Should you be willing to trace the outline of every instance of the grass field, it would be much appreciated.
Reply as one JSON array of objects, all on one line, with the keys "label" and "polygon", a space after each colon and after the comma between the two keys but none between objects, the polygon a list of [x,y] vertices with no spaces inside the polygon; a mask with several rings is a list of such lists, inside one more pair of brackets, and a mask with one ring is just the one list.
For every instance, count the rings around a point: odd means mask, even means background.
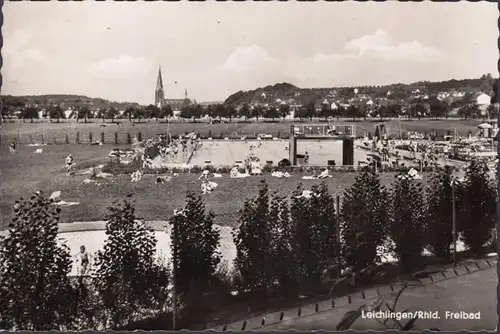
[{"label": "grass field", "polygon": [[[79,205],[63,208],[62,217],[63,222],[102,220],[105,216],[109,204],[116,200],[124,199],[127,194],[134,194],[138,215],[148,220],[166,220],[174,210],[183,206],[187,190],[198,190],[200,186],[198,175],[182,174],[174,178],[167,184],[155,185],[153,175],[145,175],[139,183],[131,183],[128,175],[115,176],[99,185],[82,183],[87,176],[82,175],[66,176],[63,166],[67,153],[74,154],[77,170],[109,162],[108,151],[118,146],[111,144],[97,146],[69,144],[43,146],[43,154],[34,154],[36,147],[20,145],[15,155],[10,154],[4,140],[16,138],[18,130],[26,138],[29,134],[35,138],[43,132],[50,143],[50,134],[62,142],[67,131],[72,137],[80,130],[83,143],[89,137],[83,133],[94,131],[94,138],[98,140],[101,129],[113,142],[115,130],[123,139],[128,132],[142,131],[144,138],[166,131],[168,125],[163,123],[139,124],[132,126],[126,122],[122,128],[112,124],[100,129],[100,123],[60,123],[28,123],[6,124],[2,126],[2,144],[0,148],[0,229],[5,228],[15,200],[32,195],[35,190],[41,190],[48,195],[55,190],[62,190],[61,200],[80,202]],[[301,180],[301,175],[294,175],[288,179],[278,179],[267,176],[254,177],[243,179],[231,179],[226,175],[215,181],[220,185],[213,193],[206,195],[206,206],[217,214],[216,223],[227,226],[236,226],[237,214],[246,198],[257,193],[260,180],[267,179],[271,189],[287,195],[302,181],[306,187],[319,181]],[[179,123],[168,126],[172,133],[195,131],[207,134],[210,130],[215,136],[219,131],[227,134],[250,135],[257,133],[287,134],[291,123],[262,123],[206,124]],[[207,160],[216,163],[233,164],[235,160],[242,160],[251,142],[215,141],[215,144],[206,142],[200,151],[193,158],[191,163],[201,165]],[[388,126],[390,132],[395,133],[400,128],[404,131],[444,131],[456,129],[465,134],[477,126],[478,121],[426,121],[390,122]],[[325,164],[327,159],[338,160],[336,164],[341,164],[340,142],[328,141],[319,143],[314,142],[298,143],[298,154],[308,150],[311,156],[311,164]],[[267,142],[255,151],[262,161],[269,160],[276,162],[289,155],[284,149],[288,142],[279,140]],[[338,173],[326,181],[331,191],[339,193],[352,183],[356,174]],[[374,124],[370,122],[357,122],[357,132],[373,130]],[[386,185],[394,179],[394,174],[381,174],[382,180]],[[364,152],[356,151],[355,160],[364,160]],[[117,147],[127,147],[123,144]]]},{"label": "grass field", "polygon": [[[132,124],[125,120],[120,128],[114,124],[106,124],[106,127],[100,127],[102,123],[98,122],[94,123],[6,123],[2,125],[1,136],[1,142],[19,139],[21,143],[29,143],[30,139],[39,143],[44,135],[46,142],[55,143],[64,143],[67,132],[70,143],[75,143],[76,133],[80,131],[80,142],[88,143],[90,131],[92,132],[94,141],[100,139],[100,133],[104,131],[106,143],[114,143],[115,133],[118,133],[119,143],[126,143],[127,132],[134,136],[140,131],[145,139],[160,133],[170,132],[174,135],[186,132],[194,131],[204,135],[211,133],[213,137],[226,136],[254,136],[260,133],[266,133],[284,137],[289,135],[291,123],[287,122],[265,123],[228,123],[222,124],[192,123],[180,122],[167,124],[154,121]],[[459,134],[465,136],[471,131],[475,133],[478,125],[482,122],[478,120],[427,120],[400,121],[394,120],[385,122],[390,135],[397,135],[401,132],[411,131],[444,133],[456,129]],[[343,121],[339,123],[355,124],[357,135],[366,132],[374,132],[375,125],[379,123],[378,121],[362,121],[356,122]]]},{"label": "grass field", "polygon": [[[165,184],[154,184],[154,175],[144,175],[140,182],[131,183],[128,175],[119,175],[103,181],[101,185],[83,184],[83,180],[89,176],[80,175],[66,176],[63,166],[66,155],[71,152],[75,157],[76,169],[107,163],[109,150],[115,146],[109,145],[98,146],[82,145],[51,145],[43,146],[43,154],[34,154],[36,147],[20,146],[15,156],[10,154],[5,144],[0,149],[1,166],[0,183],[0,229],[5,228],[8,223],[14,201],[22,197],[29,197],[37,190],[41,190],[47,195],[56,190],[62,190],[61,200],[79,202],[79,205],[62,208],[62,222],[101,220],[105,217],[108,205],[114,201],[124,199],[127,194],[134,194],[138,215],[148,220],[166,220],[174,210],[183,206],[187,190],[199,190],[200,184],[199,175],[189,174],[180,174]],[[216,222],[221,225],[236,226],[237,214],[246,198],[257,193],[260,180],[267,179],[271,190],[288,195],[301,181],[308,187],[319,182],[310,180],[301,180],[301,175],[294,175],[288,179],[279,179],[268,176],[253,177],[242,179],[230,179],[227,174],[215,180],[219,185],[215,191],[205,196],[207,207],[217,214]],[[331,191],[339,193],[353,182],[356,173],[335,173],[333,178],[326,181]],[[381,174],[382,180],[386,184],[394,180],[394,174]]]}]

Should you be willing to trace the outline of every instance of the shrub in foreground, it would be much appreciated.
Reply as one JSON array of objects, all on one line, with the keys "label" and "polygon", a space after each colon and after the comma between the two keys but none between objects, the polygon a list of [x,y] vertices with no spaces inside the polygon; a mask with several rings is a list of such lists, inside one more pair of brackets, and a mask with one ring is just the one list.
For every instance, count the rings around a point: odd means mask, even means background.
[{"label": "shrub in foreground", "polygon": [[176,253],[172,248],[172,253],[177,255],[174,259],[175,268],[175,283],[177,291],[186,302],[190,301],[192,302],[197,301],[207,292],[211,282],[214,278],[221,260],[221,255],[218,250],[220,243],[220,236],[218,231],[214,229],[213,224],[214,216],[212,212],[207,212],[202,198],[193,192],[188,192],[185,207],[174,215],[170,221],[172,231],[171,236],[171,240],[173,247],[177,247]]},{"label": "shrub in foreground", "polygon": [[387,240],[389,229],[388,223],[389,221],[388,210],[389,200],[387,190],[381,184],[379,176],[371,171],[363,171],[358,174],[353,185],[345,191],[343,196],[341,212],[343,244],[343,254],[348,256],[344,257],[345,264],[355,272],[358,273],[365,268],[376,263],[380,263],[380,257],[377,251],[382,248]]},{"label": "shrub in foreground", "polygon": [[240,278],[240,289],[262,290],[266,291],[272,288],[274,283],[273,270],[274,262],[273,264],[271,245],[271,231],[269,223],[270,219],[269,201],[270,201],[268,185],[262,180],[258,195],[253,199],[245,201],[243,209],[239,219],[240,226],[233,236],[237,251],[237,255],[235,261],[235,268]]},{"label": "shrub in foreground", "polygon": [[422,255],[425,245],[424,239],[426,227],[425,206],[422,184],[418,181],[401,174],[392,185],[390,212],[390,234],[391,238],[394,243],[394,253],[402,269],[406,271],[410,271],[419,267],[422,263]]},{"label": "shrub in foreground", "polygon": [[450,246],[453,241],[453,184],[452,170],[448,167],[447,169],[435,172],[431,177],[431,181],[427,188],[427,239],[431,250],[434,255],[445,260],[449,260],[450,256]]},{"label": "shrub in foreground", "polygon": [[461,199],[461,224],[462,238],[467,248],[471,250],[475,255],[482,255],[485,251],[485,245],[491,238],[496,216],[496,201],[497,197],[496,188],[489,176],[488,168],[485,162],[480,160],[472,160],[466,172],[465,181],[462,186],[463,188]]},{"label": "shrub in foreground", "polygon": [[97,253],[94,283],[99,294],[103,307],[109,315],[106,328],[116,328],[122,326],[148,314],[147,311],[163,311],[167,301],[168,291],[167,287],[168,281],[168,273],[166,268],[155,263],[155,254],[156,240],[153,233],[146,227],[145,222],[137,219],[131,202],[125,200],[122,204],[116,203],[108,208],[109,212],[106,218],[106,234],[108,238],[105,243],[103,250]]},{"label": "shrub in foreground", "polygon": [[13,219],[9,226],[9,233],[0,246],[0,329],[29,330],[64,330],[72,327],[73,318],[73,290],[68,275],[71,268],[71,257],[67,246],[58,242],[57,235],[60,209],[53,205],[51,200],[37,194],[27,201],[21,199],[16,205]]},{"label": "shrub in foreground", "polygon": [[298,264],[301,269],[300,274],[301,291],[306,292],[317,292],[321,285],[323,274],[328,267],[332,265],[336,265],[336,253],[338,245],[337,238],[337,223],[335,209],[335,201],[333,197],[329,192],[326,184],[322,183],[323,184],[311,186],[311,196],[303,201],[296,196],[291,201],[301,201],[294,204],[294,210],[302,206],[301,210],[305,215],[298,214],[292,215],[292,223],[295,227],[295,241],[297,244]]}]

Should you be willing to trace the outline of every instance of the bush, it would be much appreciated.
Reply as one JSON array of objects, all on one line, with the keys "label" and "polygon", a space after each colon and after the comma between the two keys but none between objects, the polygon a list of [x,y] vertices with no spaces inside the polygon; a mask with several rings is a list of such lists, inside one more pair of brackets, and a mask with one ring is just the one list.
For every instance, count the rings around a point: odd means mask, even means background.
[{"label": "bush", "polygon": [[422,264],[422,254],[425,244],[424,240],[426,231],[425,206],[422,184],[417,181],[410,178],[405,174],[401,174],[393,184],[391,197],[390,214],[390,234],[391,238],[394,243],[394,253],[399,262],[400,267],[404,271],[410,271],[420,267]]},{"label": "bush", "polygon": [[432,253],[438,257],[446,261],[450,259],[450,246],[453,241],[453,205],[452,172],[451,167],[434,173],[431,177],[431,181],[427,189],[427,228],[428,235],[427,239]]},{"label": "bush", "polygon": [[73,308],[73,289],[69,280],[68,275],[71,269],[71,258],[67,245],[58,243],[57,236],[60,209],[55,207],[52,202],[41,195],[35,195],[28,202],[22,199],[16,203],[13,220],[9,225],[9,234],[0,245],[0,328],[18,330],[63,330],[70,327],[74,319]]},{"label": "bush", "polygon": [[135,210],[130,201],[126,200],[121,204],[116,202],[108,208],[109,212],[106,218],[106,233],[108,237],[105,243],[103,251],[97,253],[94,283],[100,296],[103,307],[110,316],[109,321],[109,328],[117,328],[133,321],[138,317],[144,317],[150,309],[158,312],[163,310],[167,302],[168,292],[168,272],[166,268],[156,263],[154,259],[156,240],[153,233],[148,229],[143,221],[136,219]]},{"label": "bush", "polygon": [[462,239],[466,246],[476,255],[483,255],[485,250],[484,246],[490,240],[495,223],[496,213],[496,203],[497,195],[495,187],[488,174],[488,167],[484,161],[476,160],[472,160],[466,172],[465,183],[462,185],[463,189],[460,201],[461,207],[461,225]]}]

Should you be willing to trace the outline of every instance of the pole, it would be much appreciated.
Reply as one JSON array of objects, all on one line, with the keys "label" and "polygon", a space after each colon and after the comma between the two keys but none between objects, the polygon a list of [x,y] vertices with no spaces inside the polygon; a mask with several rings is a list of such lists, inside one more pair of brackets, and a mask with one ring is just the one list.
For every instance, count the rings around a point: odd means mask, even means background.
[{"label": "pole", "polygon": [[340,249],[341,247],[340,226],[340,209],[341,211],[340,204],[340,196],[336,194],[336,208],[337,206],[336,215],[336,225],[337,241],[337,270],[337,278],[341,278],[341,253]]},{"label": "pole", "polygon": [[455,181],[453,178],[452,185],[452,211],[453,241],[453,266],[456,267],[456,261],[457,245],[457,241],[456,220],[456,210],[455,189]]},{"label": "pole", "polygon": [[172,271],[173,283],[172,294],[173,304],[172,317],[173,315],[172,322],[172,327],[175,332],[176,328],[177,306],[177,296],[176,285],[177,279],[176,281],[177,265],[177,239],[178,235],[177,230],[177,224],[174,219],[174,223],[172,228],[173,238],[172,237],[173,243],[173,255],[172,259],[173,267],[172,265],[173,270]]}]

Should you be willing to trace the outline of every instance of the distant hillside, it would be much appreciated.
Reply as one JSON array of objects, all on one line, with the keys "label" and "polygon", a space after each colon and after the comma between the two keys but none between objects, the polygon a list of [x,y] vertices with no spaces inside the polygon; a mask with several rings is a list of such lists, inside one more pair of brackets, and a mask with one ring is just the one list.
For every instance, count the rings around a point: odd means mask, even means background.
[{"label": "distant hillside", "polygon": [[30,95],[22,96],[2,95],[1,98],[3,103],[7,105],[36,105],[42,108],[57,105],[64,109],[79,106],[86,106],[93,109],[110,108],[115,108],[119,110],[123,110],[130,106],[136,107],[140,104],[133,102],[119,102],[111,101],[101,98],[93,98],[81,95],[61,94],[50,94],[46,95]]},{"label": "distant hillside", "polygon": [[435,95],[444,92],[451,92],[470,93],[483,92],[489,95],[492,94],[494,79],[489,73],[477,79],[473,79],[451,80],[439,82],[429,82],[425,81],[408,84],[394,84],[383,86],[334,87],[328,88],[300,88],[288,83],[280,83],[247,91],[239,91],[231,95],[225,100],[224,104],[238,105],[244,103],[272,103],[278,100],[296,104],[305,104],[318,101],[333,96],[339,100],[355,98],[355,88],[358,95],[366,95],[373,99],[388,98],[395,100],[402,100],[411,99],[413,93],[417,90],[420,94]]}]

